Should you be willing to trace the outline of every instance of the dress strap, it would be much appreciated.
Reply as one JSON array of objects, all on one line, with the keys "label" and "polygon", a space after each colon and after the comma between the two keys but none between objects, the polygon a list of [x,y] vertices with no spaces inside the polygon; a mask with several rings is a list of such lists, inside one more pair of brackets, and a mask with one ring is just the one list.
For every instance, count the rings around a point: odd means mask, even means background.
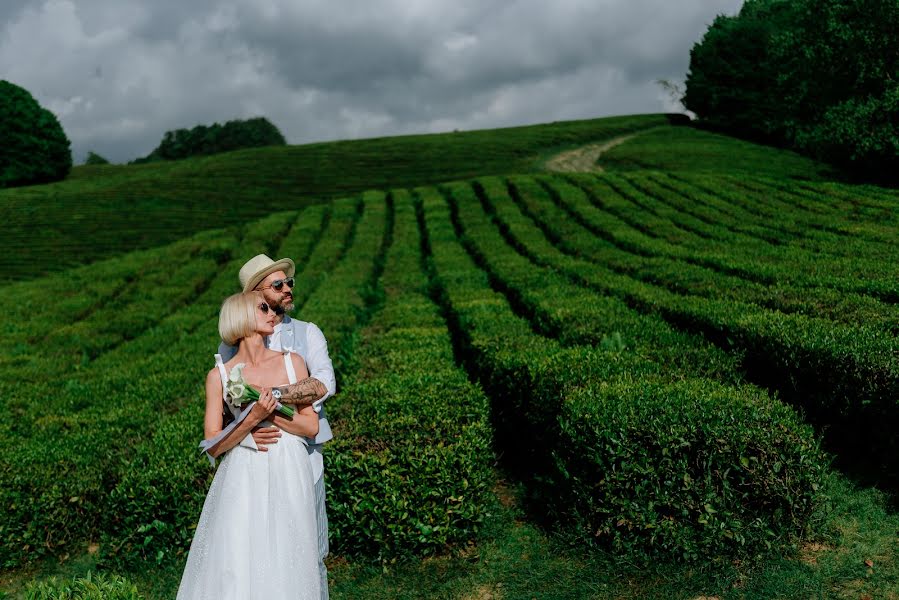
[{"label": "dress strap", "polygon": [[221,354],[215,354],[215,363],[219,370],[221,377],[223,395],[223,399],[227,397],[227,387],[228,377]]},{"label": "dress strap", "polygon": [[286,351],[282,354],[284,355],[285,363],[286,370],[288,375],[289,383],[293,384],[297,382],[297,379],[294,367],[292,362],[291,355],[290,351]]}]

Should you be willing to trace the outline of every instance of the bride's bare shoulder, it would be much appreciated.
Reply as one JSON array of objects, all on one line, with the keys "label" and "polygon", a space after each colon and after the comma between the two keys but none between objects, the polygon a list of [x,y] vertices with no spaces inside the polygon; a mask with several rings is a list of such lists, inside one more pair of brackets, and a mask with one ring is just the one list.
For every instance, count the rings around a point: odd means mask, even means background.
[{"label": "bride's bare shoulder", "polygon": [[221,375],[217,367],[213,367],[207,374],[206,379],[207,383],[216,383],[221,385]]},{"label": "bride's bare shoulder", "polygon": [[308,373],[304,358],[300,354],[290,351],[289,354],[293,364],[294,368],[298,375],[304,372]]}]

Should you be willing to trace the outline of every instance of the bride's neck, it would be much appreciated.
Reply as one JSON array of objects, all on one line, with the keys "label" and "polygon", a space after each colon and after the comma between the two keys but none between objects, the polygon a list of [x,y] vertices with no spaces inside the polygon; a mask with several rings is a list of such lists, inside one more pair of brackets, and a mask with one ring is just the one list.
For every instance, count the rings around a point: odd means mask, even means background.
[{"label": "bride's neck", "polygon": [[264,343],[264,339],[262,335],[258,333],[254,333],[247,337],[243,338],[240,342],[236,357],[238,362],[242,362],[249,366],[256,366],[261,362],[263,357],[267,350]]}]

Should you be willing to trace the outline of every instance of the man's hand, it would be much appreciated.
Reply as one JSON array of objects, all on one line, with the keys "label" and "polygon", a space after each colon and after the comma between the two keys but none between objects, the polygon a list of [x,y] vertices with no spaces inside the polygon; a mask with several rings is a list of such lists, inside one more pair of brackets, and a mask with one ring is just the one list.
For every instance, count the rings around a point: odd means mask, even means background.
[{"label": "man's hand", "polygon": [[281,395],[279,401],[283,404],[289,404],[299,406],[308,406],[325,396],[328,390],[322,382],[312,377],[308,377],[296,383],[275,388],[280,391]]},{"label": "man's hand", "polygon": [[259,451],[267,452],[268,450],[267,445],[277,443],[279,438],[281,437],[281,430],[277,427],[269,427],[261,428],[257,427],[252,430],[252,436],[256,444]]}]

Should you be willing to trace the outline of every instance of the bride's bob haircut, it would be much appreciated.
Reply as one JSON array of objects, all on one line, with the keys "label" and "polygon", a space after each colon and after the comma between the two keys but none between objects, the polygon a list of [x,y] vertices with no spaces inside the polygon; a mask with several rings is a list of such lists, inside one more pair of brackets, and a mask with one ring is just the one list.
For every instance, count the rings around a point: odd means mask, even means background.
[{"label": "bride's bob haircut", "polygon": [[260,300],[260,295],[256,292],[241,292],[228,297],[224,301],[221,307],[218,326],[220,335],[225,344],[232,346],[237,345],[241,339],[254,333],[256,326],[256,305]]}]

